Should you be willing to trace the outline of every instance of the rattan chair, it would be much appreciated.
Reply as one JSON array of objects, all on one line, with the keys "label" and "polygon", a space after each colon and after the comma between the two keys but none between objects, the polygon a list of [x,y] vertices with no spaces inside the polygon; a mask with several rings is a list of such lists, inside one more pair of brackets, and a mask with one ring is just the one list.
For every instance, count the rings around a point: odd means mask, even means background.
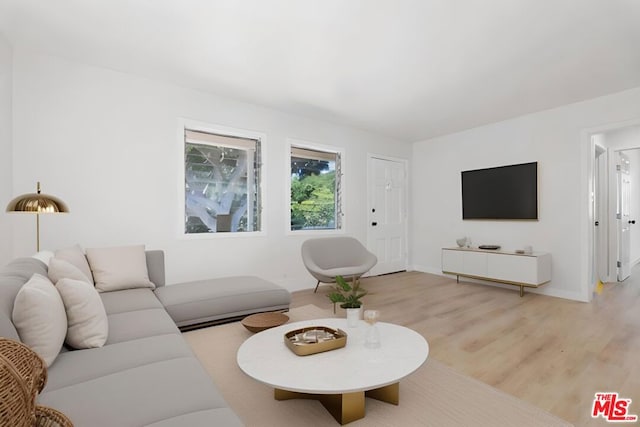
[{"label": "rattan chair", "polygon": [[73,427],[73,425],[65,415],[54,409],[35,404],[36,397],[46,385],[47,375],[46,367],[43,360],[27,346],[19,342],[5,338],[0,337],[0,426],[25,427],[37,426],[42,427]]}]

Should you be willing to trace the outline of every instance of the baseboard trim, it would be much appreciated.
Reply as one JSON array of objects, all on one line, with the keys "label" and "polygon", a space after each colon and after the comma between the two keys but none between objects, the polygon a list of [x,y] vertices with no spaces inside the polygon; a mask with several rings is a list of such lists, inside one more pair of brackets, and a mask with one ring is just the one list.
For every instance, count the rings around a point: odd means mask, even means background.
[{"label": "baseboard trim", "polygon": [[427,266],[421,265],[413,265],[410,267],[410,271],[417,271],[432,274],[443,276],[445,276],[440,268],[432,268]]}]

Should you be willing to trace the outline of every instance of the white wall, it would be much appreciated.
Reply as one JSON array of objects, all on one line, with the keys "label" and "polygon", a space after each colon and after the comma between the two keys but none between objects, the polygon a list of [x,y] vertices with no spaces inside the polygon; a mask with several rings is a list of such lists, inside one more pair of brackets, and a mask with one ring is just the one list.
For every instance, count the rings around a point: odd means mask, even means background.
[{"label": "white wall", "polygon": [[620,129],[609,131],[604,134],[607,146],[610,148],[617,150],[625,150],[629,149],[640,148],[640,125],[635,125],[631,126],[627,126]]},{"label": "white wall", "polygon": [[0,266],[6,264],[11,258],[11,249],[12,235],[9,216],[3,212],[6,205],[13,197],[12,190],[12,140],[12,51],[8,42],[4,36],[0,33]]},{"label": "white wall", "polygon": [[[585,214],[588,208],[587,181],[588,129],[609,124],[640,118],[640,87],[632,90],[533,114],[425,141],[414,143],[413,160],[412,263],[416,269],[438,273],[441,268],[440,248],[455,245],[455,238],[470,235],[475,245],[485,243],[499,244],[510,251],[529,244],[536,250],[552,253],[553,281],[535,292],[579,300],[587,300],[587,281],[590,274],[587,264],[586,233],[588,225]],[[464,170],[527,162],[538,161],[539,185],[539,221],[530,222],[510,221],[462,221],[461,216],[461,195],[460,172]]]},{"label": "white wall", "polygon": [[[306,119],[196,91],[109,70],[80,64],[24,50],[14,49],[14,193],[32,191],[37,180],[42,181],[43,191],[58,196],[68,203],[71,214],[42,217],[42,248],[56,248],[77,243],[87,247],[144,243],[150,248],[160,248],[166,250],[168,282],[241,274],[255,274],[293,289],[314,286],[314,282],[302,265],[299,251],[301,242],[310,235],[286,236],[288,200],[285,183],[289,166],[285,139],[290,137],[345,148],[346,212],[347,233],[366,242],[366,154],[370,152],[410,159],[411,144],[354,129]],[[267,135],[263,144],[265,165],[264,237],[218,236],[209,239],[187,240],[178,238],[179,174],[178,118],[256,131]],[[25,218],[13,218],[15,255],[31,254],[34,249],[34,226]]]}]

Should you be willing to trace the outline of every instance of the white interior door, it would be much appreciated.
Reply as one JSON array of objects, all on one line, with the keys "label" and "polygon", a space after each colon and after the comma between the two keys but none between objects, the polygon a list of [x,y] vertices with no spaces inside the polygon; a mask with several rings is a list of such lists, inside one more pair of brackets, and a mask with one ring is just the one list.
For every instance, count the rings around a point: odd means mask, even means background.
[{"label": "white interior door", "polygon": [[630,259],[630,189],[631,185],[630,172],[630,162],[628,156],[621,152],[618,152],[618,161],[616,166],[617,178],[617,210],[616,214],[618,235],[618,260],[617,265],[618,275],[617,273],[618,281],[622,281],[629,277],[631,272]]},{"label": "white interior door", "polygon": [[378,258],[378,263],[371,271],[372,275],[383,274],[406,270],[407,260],[407,241],[406,237],[407,223],[407,165],[406,161],[369,156],[369,192],[368,215],[369,219],[368,232],[368,247]]},{"label": "white interior door", "polygon": [[595,285],[600,279],[604,282],[609,280],[608,234],[607,197],[607,153],[605,149],[596,145],[595,150],[594,177],[594,254],[592,285]]}]

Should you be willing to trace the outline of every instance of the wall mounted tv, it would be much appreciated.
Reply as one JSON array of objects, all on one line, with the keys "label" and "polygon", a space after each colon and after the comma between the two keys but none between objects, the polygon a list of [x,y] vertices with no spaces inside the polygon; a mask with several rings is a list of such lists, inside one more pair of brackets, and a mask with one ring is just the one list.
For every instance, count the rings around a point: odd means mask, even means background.
[{"label": "wall mounted tv", "polygon": [[538,220],[537,167],[537,162],[528,163],[465,171],[461,172],[462,190],[462,199],[463,219],[491,219]]}]

